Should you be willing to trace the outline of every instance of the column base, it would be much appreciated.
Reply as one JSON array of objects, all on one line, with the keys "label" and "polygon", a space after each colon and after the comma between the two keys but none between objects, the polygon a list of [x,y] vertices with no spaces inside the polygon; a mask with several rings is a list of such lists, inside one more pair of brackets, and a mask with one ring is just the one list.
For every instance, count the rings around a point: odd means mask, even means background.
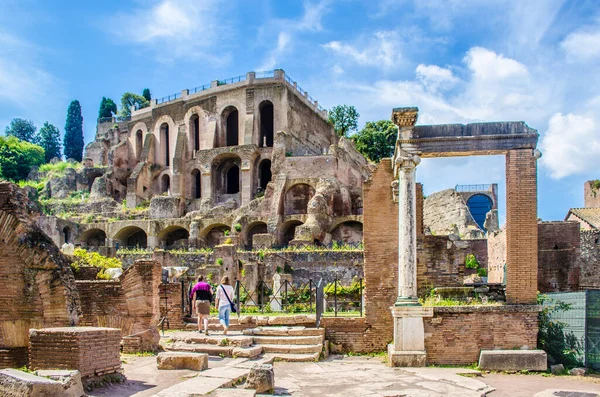
[{"label": "column base", "polygon": [[426,351],[394,351],[394,344],[388,344],[388,365],[392,367],[424,367],[426,364]]},{"label": "column base", "polygon": [[394,306],[398,307],[399,306],[421,306],[418,300],[418,298],[410,297],[398,296]]}]

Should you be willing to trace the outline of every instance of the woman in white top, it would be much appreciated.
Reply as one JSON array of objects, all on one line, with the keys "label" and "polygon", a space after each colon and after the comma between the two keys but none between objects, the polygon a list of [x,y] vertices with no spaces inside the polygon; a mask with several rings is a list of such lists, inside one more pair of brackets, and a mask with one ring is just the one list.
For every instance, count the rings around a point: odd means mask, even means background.
[{"label": "woman in white top", "polygon": [[218,310],[219,322],[223,325],[224,329],[223,335],[226,335],[230,323],[231,305],[234,301],[234,288],[230,285],[229,276],[224,276],[221,280],[221,284],[217,289],[215,304]]}]

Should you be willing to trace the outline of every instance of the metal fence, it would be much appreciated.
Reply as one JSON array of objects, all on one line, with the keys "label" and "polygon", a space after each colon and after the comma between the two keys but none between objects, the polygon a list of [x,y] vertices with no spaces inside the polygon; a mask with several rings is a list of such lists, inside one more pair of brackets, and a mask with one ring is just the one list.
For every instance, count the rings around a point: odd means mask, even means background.
[{"label": "metal fence", "polygon": [[473,185],[456,185],[454,189],[458,192],[470,192],[487,191],[491,191],[492,189],[492,185],[490,184],[477,184]]},{"label": "metal fence", "polygon": [[[235,285],[235,301],[238,315],[243,314],[285,313],[316,313],[318,322],[322,316],[363,316],[363,279],[358,280],[349,286],[345,286],[337,279],[327,285],[322,279],[318,280],[309,279],[305,284],[294,284],[287,280],[283,280],[275,290],[263,280],[259,281],[254,288],[248,287],[238,280]],[[186,297],[182,297],[182,312],[192,316],[192,309],[190,293],[195,282],[189,282],[187,289],[183,283],[181,289],[187,291]],[[213,297],[217,290],[217,286],[213,284]]]},{"label": "metal fence", "polygon": [[553,304],[552,300],[566,303],[570,305],[570,310],[557,311],[550,314],[551,321],[561,322],[564,326],[564,332],[573,334],[577,340],[581,341],[583,345],[583,350],[579,356],[582,362],[588,367],[595,369],[600,369],[600,290],[585,290],[587,291],[556,293],[551,293],[547,294],[551,301],[543,303],[547,305]]}]

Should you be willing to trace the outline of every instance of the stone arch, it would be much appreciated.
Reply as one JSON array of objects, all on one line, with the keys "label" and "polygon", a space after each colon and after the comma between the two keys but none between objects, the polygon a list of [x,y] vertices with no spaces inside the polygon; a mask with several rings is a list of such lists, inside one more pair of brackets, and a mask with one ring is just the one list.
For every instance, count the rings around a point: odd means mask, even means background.
[{"label": "stone arch", "polygon": [[263,100],[259,105],[259,127],[260,125],[259,134],[259,147],[272,147],[274,138],[274,107],[272,102],[268,100]]},{"label": "stone arch", "polygon": [[235,200],[238,206],[240,202],[242,185],[241,172],[241,159],[238,155],[231,153],[224,153],[214,158],[211,168],[212,185],[214,190],[213,196],[217,203],[223,203],[231,199]]},{"label": "stone arch", "polygon": [[[156,121],[154,130],[155,142],[155,152],[154,161],[158,164],[166,166],[170,166],[171,164],[175,148],[177,134],[177,130],[174,120],[168,115],[163,115]],[[163,127],[169,127],[166,129]]]},{"label": "stone arch", "polygon": [[193,199],[201,199],[202,195],[201,182],[201,171],[197,168],[193,168],[191,172],[190,182],[189,184],[190,188],[190,192],[189,197]]},{"label": "stone arch", "polygon": [[219,244],[221,237],[225,236],[225,231],[231,231],[230,226],[222,223],[213,223],[203,228],[199,233],[199,237],[203,239],[206,247],[213,247]]},{"label": "stone arch", "polygon": [[187,128],[189,152],[193,155],[196,151],[205,149],[201,142],[201,136],[204,130],[207,114],[200,106],[192,106],[186,113],[184,117],[184,122]]},{"label": "stone arch", "polygon": [[251,251],[253,243],[252,239],[255,234],[264,234],[268,233],[268,227],[266,223],[261,221],[257,221],[248,225],[244,234],[245,235],[246,245],[245,243],[247,249]]},{"label": "stone arch", "polygon": [[467,206],[473,218],[481,230],[485,230],[484,225],[485,219],[487,214],[493,207],[493,199],[488,195],[482,193],[478,193],[471,196],[467,201]]},{"label": "stone arch", "polygon": [[278,234],[278,238],[280,245],[286,246],[289,245],[289,242],[294,239],[295,231],[297,227],[304,224],[299,220],[291,220],[282,224],[280,228],[280,232]]},{"label": "stone arch", "polygon": [[363,239],[363,226],[362,222],[354,221],[346,221],[338,224],[333,227],[331,231],[332,242],[333,241],[340,243],[345,243],[354,244],[361,243]]},{"label": "stone arch", "polygon": [[168,193],[170,190],[170,185],[171,181],[170,176],[168,173],[163,173],[160,177],[160,193]]},{"label": "stone arch", "polygon": [[[129,144],[133,152],[133,157],[138,161],[140,160],[142,151],[143,151],[144,139],[148,131],[147,125],[143,122],[137,122],[130,131],[132,131],[129,137]],[[138,139],[138,132],[141,133],[141,139]]]},{"label": "stone arch", "polygon": [[235,146],[239,145],[240,122],[240,114],[238,110],[235,106],[231,105],[225,108],[221,113],[223,132],[221,135],[221,141],[219,145],[220,147],[224,147]]},{"label": "stone arch", "polygon": [[113,240],[118,243],[120,247],[132,247],[147,248],[147,233],[141,228],[137,226],[129,225],[131,226],[125,226],[115,233]]},{"label": "stone arch", "polygon": [[180,247],[186,247],[187,245],[190,233],[185,227],[177,225],[172,225],[162,230],[157,236],[159,240],[161,245],[167,248]]},{"label": "stone arch", "polygon": [[315,194],[315,188],[307,183],[299,183],[292,186],[286,191],[284,201],[284,215],[303,214],[308,214],[308,204]]},{"label": "stone arch", "polygon": [[107,235],[105,231],[99,228],[93,228],[87,230],[80,235],[79,240],[81,244],[88,248],[97,248],[106,245],[106,241]]}]

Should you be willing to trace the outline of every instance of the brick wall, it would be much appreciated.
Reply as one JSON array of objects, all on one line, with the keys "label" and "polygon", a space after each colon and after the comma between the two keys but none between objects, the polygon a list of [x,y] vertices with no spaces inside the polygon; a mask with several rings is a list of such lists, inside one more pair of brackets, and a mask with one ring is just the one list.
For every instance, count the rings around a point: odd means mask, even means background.
[{"label": "brick wall", "polygon": [[538,291],[544,292],[575,291],[579,289],[580,267],[579,259],[580,255],[580,236],[579,223],[575,222],[540,222],[538,225]]},{"label": "brick wall", "polygon": [[390,308],[394,303],[397,296],[398,262],[398,204],[393,201],[391,184],[394,180],[391,159],[383,159],[372,174],[370,178],[363,186],[364,225],[363,226],[365,291],[365,321],[369,327],[365,334],[365,350],[370,351],[382,351],[386,349],[388,343],[393,339],[393,323]]},{"label": "brick wall", "polygon": [[9,368],[19,368],[28,364],[28,348],[26,345],[25,347],[5,348],[0,349],[0,369]]},{"label": "brick wall", "polygon": [[525,346],[529,349],[535,349],[537,344],[538,320],[537,306],[465,306],[461,307],[434,307],[434,317],[424,319],[425,335],[425,344],[428,364],[443,364],[464,365],[471,364],[478,361],[480,350],[485,349],[508,349],[521,348]]},{"label": "brick wall", "polygon": [[600,190],[594,188],[594,181],[586,181],[584,184],[584,207],[588,208],[592,207],[595,208],[600,207]]},{"label": "brick wall", "polygon": [[521,149],[519,150],[510,150],[506,155],[506,182],[507,198],[506,202],[507,258],[507,282],[506,295],[508,303],[535,303],[537,291],[537,265],[538,261],[537,242],[537,163],[530,149]]},{"label": "brick wall", "polygon": [[506,230],[502,229],[488,234],[487,239],[488,263],[488,283],[502,283],[504,280],[504,266],[506,262]]},{"label": "brick wall", "polygon": [[181,307],[182,300],[181,291],[181,283],[169,283],[167,284],[160,284],[159,288],[160,300],[160,313],[161,317],[167,317],[169,321],[169,329],[185,329],[185,324],[183,320],[183,315]]},{"label": "brick wall", "polygon": [[321,317],[320,326],[325,328],[326,335],[325,339],[341,346],[343,352],[368,352],[372,351],[371,344],[368,340],[366,333],[369,328],[369,325],[364,317],[345,318],[341,317]]},{"label": "brick wall", "polygon": [[119,329],[109,328],[83,327],[65,327],[63,328],[47,328],[30,330],[29,345],[29,368],[33,370],[46,369],[78,369],[83,377],[101,376],[121,371],[120,348],[121,333]]},{"label": "brick wall", "polygon": [[89,281],[77,280],[76,284],[79,292],[82,305],[82,314],[79,325],[84,326],[108,327],[121,329],[124,336],[133,333],[133,326],[134,318],[130,316],[128,310],[122,286],[120,281],[115,281],[99,280]]}]

